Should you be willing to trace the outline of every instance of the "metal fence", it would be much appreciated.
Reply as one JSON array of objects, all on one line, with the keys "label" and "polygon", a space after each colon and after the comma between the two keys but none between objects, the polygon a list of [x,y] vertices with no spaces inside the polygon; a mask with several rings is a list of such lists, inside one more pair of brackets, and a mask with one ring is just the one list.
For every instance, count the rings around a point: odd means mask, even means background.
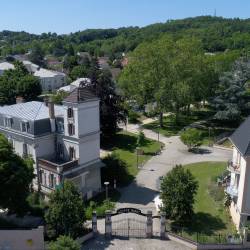
[{"label": "metal fence", "polygon": [[190,241],[201,244],[243,244],[243,239],[240,234],[235,233],[215,234],[207,234],[203,232],[195,232],[190,230],[190,229],[183,227],[175,226],[167,224],[166,229],[166,231],[178,236],[179,236]]}]

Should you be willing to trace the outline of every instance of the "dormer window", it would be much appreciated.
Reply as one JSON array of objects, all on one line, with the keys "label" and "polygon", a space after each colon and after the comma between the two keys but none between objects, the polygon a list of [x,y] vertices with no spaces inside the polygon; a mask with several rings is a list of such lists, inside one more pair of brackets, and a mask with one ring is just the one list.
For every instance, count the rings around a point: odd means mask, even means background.
[{"label": "dormer window", "polygon": [[23,121],[21,123],[21,131],[27,133],[30,131],[30,127],[29,122]]},{"label": "dormer window", "polygon": [[68,108],[67,112],[68,118],[73,118],[74,116],[73,108]]},{"label": "dormer window", "polygon": [[12,128],[13,123],[13,119],[8,117],[5,117],[4,119],[4,123],[5,127]]}]

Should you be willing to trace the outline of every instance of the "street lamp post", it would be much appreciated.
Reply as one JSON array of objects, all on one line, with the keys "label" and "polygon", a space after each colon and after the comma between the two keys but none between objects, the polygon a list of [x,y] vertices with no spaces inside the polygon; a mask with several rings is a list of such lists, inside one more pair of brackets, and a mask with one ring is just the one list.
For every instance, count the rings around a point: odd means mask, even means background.
[{"label": "street lamp post", "polygon": [[108,199],[108,188],[109,182],[104,182],[104,184],[106,188],[105,187],[106,191],[106,199]]},{"label": "street lamp post", "polygon": [[137,164],[137,170],[139,167],[139,147],[137,147],[136,150]]}]

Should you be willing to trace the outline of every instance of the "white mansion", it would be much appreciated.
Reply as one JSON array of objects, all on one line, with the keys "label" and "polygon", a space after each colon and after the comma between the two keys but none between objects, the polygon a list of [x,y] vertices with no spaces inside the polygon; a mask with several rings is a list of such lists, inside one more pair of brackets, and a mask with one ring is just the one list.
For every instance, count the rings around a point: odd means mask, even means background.
[{"label": "white mansion", "polygon": [[92,92],[89,88],[79,87],[74,90],[68,97],[64,99],[62,106],[56,105],[51,102],[34,102],[18,103],[13,105],[0,107],[0,133],[4,134],[13,145],[15,152],[22,156],[31,156],[34,160],[34,172],[36,176],[32,184],[36,190],[40,189],[42,193],[46,195],[59,186],[65,178],[72,180],[83,194],[84,198],[89,199],[96,193],[100,191],[101,186],[100,169],[102,165],[100,158],[100,136],[99,113],[99,100]]}]

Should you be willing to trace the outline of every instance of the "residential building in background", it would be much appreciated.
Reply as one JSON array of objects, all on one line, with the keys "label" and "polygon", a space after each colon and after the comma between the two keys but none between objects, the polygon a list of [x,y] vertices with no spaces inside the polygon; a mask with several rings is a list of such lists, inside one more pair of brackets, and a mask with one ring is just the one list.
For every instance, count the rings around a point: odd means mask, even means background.
[{"label": "residential building in background", "polygon": [[232,219],[238,229],[239,228],[249,223],[250,223],[250,135],[249,131],[250,125],[250,117],[241,124],[241,125],[233,134],[230,139],[233,144],[233,152],[232,161],[228,164],[228,169],[230,172],[230,184],[227,186],[226,191],[230,196],[232,200],[230,208]]},{"label": "residential building in background", "polygon": [[40,80],[42,91],[46,91],[50,92],[59,88],[65,85],[66,80],[66,76],[64,73],[50,70],[42,68],[37,68],[39,69],[34,72],[34,76],[37,76]]},{"label": "residential building in background", "polygon": [[14,65],[10,63],[6,62],[2,62],[1,64],[0,62],[0,77],[4,72],[5,71],[10,69],[14,69]]},{"label": "residential building in background", "polygon": [[36,176],[33,182],[34,189],[39,190],[46,196],[54,189],[61,186],[64,179],[71,179],[87,200],[100,191],[101,186],[100,169],[102,165],[100,158],[100,133],[99,110],[99,99],[87,88],[77,88],[63,101],[63,105],[54,105],[52,101],[38,102],[34,101],[25,103],[20,103],[8,106],[0,107],[0,133],[4,134],[8,139],[17,153],[23,157],[31,156],[34,161],[34,172]]}]

